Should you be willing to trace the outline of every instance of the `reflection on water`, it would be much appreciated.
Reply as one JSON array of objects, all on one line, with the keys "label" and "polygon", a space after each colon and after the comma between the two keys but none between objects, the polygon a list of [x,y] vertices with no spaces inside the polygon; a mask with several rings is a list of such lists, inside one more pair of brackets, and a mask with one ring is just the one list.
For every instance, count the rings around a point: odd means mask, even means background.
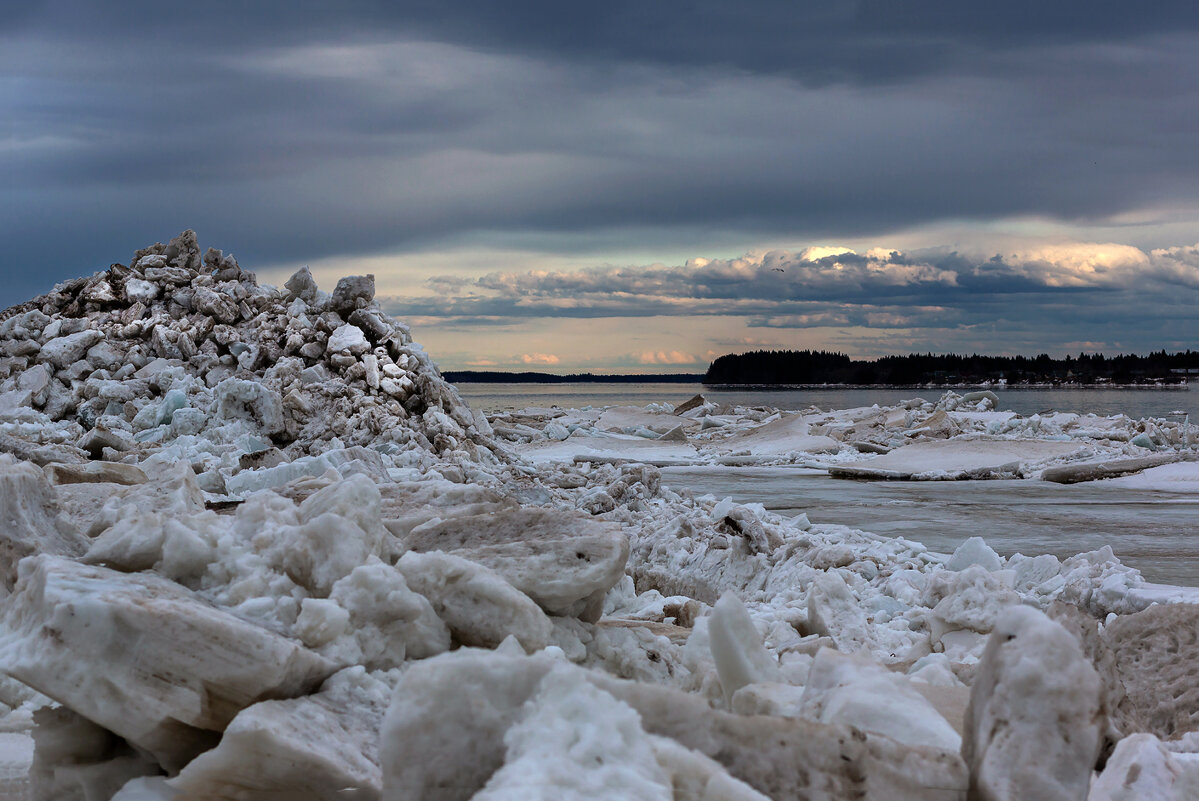
[{"label": "reflection on water", "polygon": [[1140,570],[1148,581],[1199,587],[1199,541],[1195,524],[1199,516],[1199,498],[1105,486],[1102,482],[1062,485],[1039,481],[873,482],[839,480],[783,468],[663,468],[663,481],[674,488],[759,503],[786,516],[805,511],[812,522],[842,524],[879,534],[919,541],[935,551],[951,552],[969,536],[981,536],[1002,555],[1051,553],[1061,558],[1110,545],[1123,562]]},{"label": "reflection on water", "polygon": [[[851,408],[878,404],[882,406],[917,397],[935,401],[942,392],[936,389],[863,389],[773,390],[762,391],[705,389],[701,384],[675,384],[653,383],[617,384],[588,383],[580,384],[482,384],[460,383],[458,387],[463,397],[473,406],[491,412],[535,406],[558,406],[564,408],[579,408],[584,406],[629,405],[643,406],[655,402],[680,403],[701,392],[712,401],[748,406],[761,405],[790,410],[803,409],[814,405],[824,410]],[[1199,393],[1186,390],[1168,390],[994,389],[1000,400],[999,408],[1027,415],[1051,410],[1108,415],[1123,413],[1133,417],[1163,417],[1177,410],[1190,413],[1193,421],[1199,421]],[[964,388],[954,388],[959,394],[970,390]]]}]

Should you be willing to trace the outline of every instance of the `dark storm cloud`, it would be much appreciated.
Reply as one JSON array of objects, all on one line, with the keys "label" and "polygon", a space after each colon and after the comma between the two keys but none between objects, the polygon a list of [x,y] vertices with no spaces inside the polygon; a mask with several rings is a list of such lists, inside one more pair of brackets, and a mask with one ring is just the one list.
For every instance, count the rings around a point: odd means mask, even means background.
[{"label": "dark storm cloud", "polygon": [[54,281],[126,259],[134,248],[193,226],[205,243],[234,250],[250,268],[321,257],[419,249],[466,238],[555,236],[569,248],[596,239],[656,245],[862,235],[940,220],[1036,215],[1065,220],[1098,218],[1146,206],[1199,203],[1199,163],[1191,156],[1197,115],[1199,9],[1192,4],[1064,3],[639,3],[481,2],[456,3],[34,3],[0,11],[0,241],[4,242],[0,305],[19,301]]},{"label": "dark storm cloud", "polygon": [[782,74],[810,81],[892,82],[898,77],[978,64],[980,54],[1010,52],[1038,46],[1120,42],[1135,37],[1193,31],[1199,27],[1199,11],[1192,2],[1163,2],[1138,5],[1117,1],[1048,3],[1025,0],[981,4],[947,0],[838,0],[826,3],[797,3],[792,0],[759,0],[741,5],[718,0],[660,3],[625,0],[567,3],[550,0],[423,2],[348,1],[334,4],[311,0],[247,3],[236,0],[181,4],[128,0],[122,3],[58,2],[13,5],[0,19],[0,25],[16,31],[51,28],[73,37],[121,42],[157,37],[173,41],[190,36],[206,50],[334,41],[360,37],[432,39],[499,51],[515,51],[563,61],[636,62],[688,67],[720,65],[757,73]]}]

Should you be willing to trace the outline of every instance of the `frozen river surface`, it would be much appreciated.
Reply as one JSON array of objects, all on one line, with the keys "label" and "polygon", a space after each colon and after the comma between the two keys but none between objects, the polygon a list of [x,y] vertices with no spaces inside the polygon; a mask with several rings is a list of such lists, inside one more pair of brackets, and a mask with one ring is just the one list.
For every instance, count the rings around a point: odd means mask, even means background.
[{"label": "frozen river surface", "polygon": [[662,469],[664,481],[673,487],[761,504],[770,510],[789,515],[806,512],[811,522],[841,524],[878,534],[916,540],[937,551],[952,552],[966,537],[981,536],[1002,555],[1051,553],[1061,558],[1110,545],[1124,563],[1139,568],[1148,581],[1199,587],[1199,500],[1192,496],[1114,487],[1102,482],[1068,485],[1026,480],[950,481],[852,481],[832,478],[808,470],[782,467],[760,468],[695,467]]}]

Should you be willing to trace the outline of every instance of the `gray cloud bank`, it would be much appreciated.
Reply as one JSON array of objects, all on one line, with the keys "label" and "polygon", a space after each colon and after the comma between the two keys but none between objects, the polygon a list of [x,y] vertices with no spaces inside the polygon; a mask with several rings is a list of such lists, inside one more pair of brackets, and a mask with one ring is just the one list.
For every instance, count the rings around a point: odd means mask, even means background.
[{"label": "gray cloud bank", "polygon": [[0,306],[19,301],[57,280],[125,258],[132,248],[190,226],[253,266],[386,251],[417,251],[444,243],[511,241],[587,250],[618,242],[645,250],[774,241],[876,234],[945,219],[982,220],[1027,215],[1085,222],[1139,209],[1199,208],[1199,161],[1193,158],[1199,66],[1199,12],[1193,4],[872,2],[798,3],[517,2],[108,4],[63,1],[8,5],[0,15],[0,259]]},{"label": "gray cloud bank", "polygon": [[429,296],[388,299],[389,311],[405,316],[421,316],[459,324],[487,325],[531,318],[666,317],[731,317],[743,319],[748,327],[768,329],[865,328],[880,331],[879,346],[888,352],[916,347],[942,351],[968,348],[999,352],[1013,347],[1102,349],[1194,348],[1199,325],[1199,246],[1148,250],[1117,244],[1073,243],[1041,246],[982,257],[942,250],[913,251],[873,250],[864,253],[828,248],[813,248],[800,253],[773,251],[730,260],[696,259],[679,266],[604,267],[571,272],[494,273],[472,280],[451,276],[431,279]]}]

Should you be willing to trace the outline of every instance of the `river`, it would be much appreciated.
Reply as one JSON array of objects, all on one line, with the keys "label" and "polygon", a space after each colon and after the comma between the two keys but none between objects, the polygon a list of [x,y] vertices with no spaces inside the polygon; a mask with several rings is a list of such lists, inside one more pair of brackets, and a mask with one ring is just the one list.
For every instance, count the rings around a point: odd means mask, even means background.
[{"label": "river", "polygon": [[[536,406],[559,406],[565,408],[614,405],[644,405],[656,402],[680,403],[697,394],[717,402],[741,405],[761,405],[790,410],[802,409],[815,405],[824,410],[896,403],[914,397],[936,400],[943,390],[932,388],[878,389],[785,389],[781,390],[711,389],[699,384],[646,383],[620,384],[594,383],[548,384],[514,383],[459,383],[459,391],[468,402],[487,413]],[[1199,421],[1199,392],[1175,389],[994,389],[1000,400],[999,408],[1027,415],[1051,410],[1108,415],[1123,413],[1135,417],[1164,417],[1176,411],[1186,412]],[[954,392],[965,393],[971,388],[954,388]]]},{"label": "river", "polygon": [[[1002,555],[1052,553],[1062,558],[1109,544],[1124,562],[1141,570],[1150,581],[1199,587],[1199,497],[1113,487],[1102,483],[1060,485],[1037,481],[866,482],[840,480],[796,468],[664,468],[664,480],[673,487],[761,504],[786,516],[805,512],[814,523],[838,523],[888,536],[902,536],[948,553],[969,536],[982,536]],[[917,396],[935,401],[940,391],[928,389],[709,390],[697,384],[646,383],[626,384],[459,384],[460,393],[474,406],[490,412],[534,406],[573,407],[681,402],[700,392],[717,402],[801,409],[814,405],[826,409],[890,404]],[[1199,421],[1199,393],[1181,390],[1067,389],[998,389],[999,407],[1027,415],[1050,410],[1163,417],[1180,411]]]}]

